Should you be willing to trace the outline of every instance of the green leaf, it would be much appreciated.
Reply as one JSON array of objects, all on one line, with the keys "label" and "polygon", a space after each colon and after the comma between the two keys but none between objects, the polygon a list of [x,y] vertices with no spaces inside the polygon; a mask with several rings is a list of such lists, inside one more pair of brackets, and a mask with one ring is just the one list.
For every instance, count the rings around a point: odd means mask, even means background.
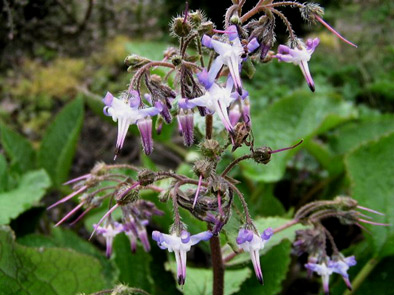
[{"label": "green leaf", "polygon": [[82,99],[76,99],[68,104],[56,117],[47,129],[40,147],[38,156],[40,165],[46,169],[52,180],[54,186],[58,186],[67,179],[69,171],[75,151],[78,138],[81,130],[83,119],[83,103]]},{"label": "green leaf", "polygon": [[104,279],[101,274],[102,268],[98,260],[85,254],[81,254],[69,249],[51,248],[39,247],[41,248],[31,248],[20,245],[15,242],[15,238],[10,228],[4,226],[0,228],[0,282],[1,290],[3,295],[29,295],[33,294],[48,295],[73,295],[79,292],[94,292],[104,288]]},{"label": "green leaf", "polygon": [[[273,235],[269,241],[265,245],[264,249],[260,251],[260,255],[264,255],[269,251],[275,246],[283,242],[283,240],[288,240],[291,242],[293,242],[295,238],[295,231],[300,229],[305,228],[305,226],[298,224],[292,226]],[[254,222],[258,230],[261,232],[270,227],[274,229],[287,223],[292,220],[288,219],[279,217],[269,217],[265,218],[258,218],[254,220]],[[228,237],[230,241],[235,241],[241,224],[237,224],[232,221],[234,219],[233,217],[229,224],[224,227],[228,233]],[[230,266],[239,264],[250,260],[249,253],[241,253],[233,259],[227,263]],[[229,254],[231,253],[225,253],[225,256]]]},{"label": "green leaf", "polygon": [[283,241],[282,243],[273,247],[270,251],[260,258],[260,261],[264,279],[264,286],[260,285],[254,276],[246,281],[242,286],[241,291],[236,294],[261,295],[269,295],[280,294],[282,283],[286,276],[290,263],[291,259],[290,255],[291,249],[291,243],[288,241]]},{"label": "green leaf", "polygon": [[8,224],[11,219],[15,218],[25,211],[29,209],[38,203],[40,199],[44,196],[46,190],[50,185],[50,180],[46,172],[42,169],[40,170],[28,172],[21,177],[20,181],[18,186],[12,190],[0,193],[0,208],[1,212],[0,217],[0,224]]},{"label": "green leaf", "polygon": [[120,271],[119,281],[124,284],[145,290],[150,293],[153,288],[154,282],[151,275],[150,264],[152,259],[151,255],[145,252],[139,245],[135,254],[131,253],[130,243],[128,239],[125,235],[119,235],[115,238],[113,247],[114,251],[114,261]]},{"label": "green leaf", "polygon": [[344,154],[359,146],[363,143],[365,143],[372,140],[377,139],[386,133],[394,132],[394,115],[385,115],[385,116],[369,118],[358,122],[351,122],[346,124],[342,127],[337,130],[329,139],[329,145],[333,152],[337,154]]},{"label": "green leaf", "polygon": [[102,273],[105,278],[105,287],[109,288],[113,286],[119,275],[119,271],[116,267],[114,262],[107,259],[103,253],[93,246],[93,244],[81,238],[72,231],[59,228],[53,228],[51,236],[47,236],[36,234],[27,235],[17,240],[18,243],[30,247],[44,247],[48,248],[52,247],[72,249],[80,253],[88,255],[98,259],[103,269]]},{"label": "green leaf", "polygon": [[1,138],[1,142],[5,150],[11,161],[11,167],[15,169],[19,173],[23,173],[29,170],[34,169],[36,153],[29,141],[19,134],[6,127],[5,125],[0,125]]},{"label": "green leaf", "polygon": [[[212,294],[213,274],[212,269],[196,268],[187,266],[187,272],[185,285],[182,287],[178,286],[179,290],[184,294],[189,295],[207,295]],[[242,269],[234,270],[226,270],[224,278],[224,294],[227,295],[233,294],[239,291],[242,284],[245,280],[251,276],[251,271],[247,268]],[[176,268],[176,264],[173,260],[172,262],[166,264],[166,269],[171,270],[176,278],[177,273]]]},{"label": "green leaf", "polygon": [[[324,96],[311,96],[308,92],[298,91],[289,97],[279,100],[262,111],[253,109],[255,113],[253,123],[255,142],[255,147],[264,146],[269,146],[273,149],[278,149],[289,146],[294,144],[303,138],[306,142],[315,136],[324,132],[355,116],[354,110],[351,105],[336,97]],[[260,165],[246,161],[242,162],[243,169],[246,176],[257,181],[272,182],[280,180],[284,174],[287,163],[297,149],[272,155],[271,163],[264,165]],[[243,149],[239,149],[238,155],[242,154],[247,150]]]},{"label": "green leaf", "polygon": [[[361,146],[348,155],[345,159],[346,167],[351,181],[352,193],[352,197],[358,201],[360,205],[366,207],[382,212],[386,215],[382,217],[373,214],[374,221],[386,223],[394,225],[394,164],[394,155],[393,151],[394,143],[394,133]],[[394,226],[373,226],[365,225],[372,234],[366,236],[366,238],[374,249],[377,256],[382,257],[388,256],[394,254]]]},{"label": "green leaf", "polygon": [[8,185],[8,175],[7,169],[8,171],[7,163],[4,156],[1,153],[0,155],[0,193],[6,190]]}]

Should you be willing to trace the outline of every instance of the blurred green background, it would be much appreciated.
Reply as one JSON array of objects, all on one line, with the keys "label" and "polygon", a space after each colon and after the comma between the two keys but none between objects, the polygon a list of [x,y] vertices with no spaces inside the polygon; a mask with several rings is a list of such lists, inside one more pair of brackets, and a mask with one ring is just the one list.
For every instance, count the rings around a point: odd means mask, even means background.
[{"label": "blurred green background", "polygon": [[[52,228],[54,224],[76,204],[68,204],[47,212],[47,206],[71,191],[63,182],[70,178],[87,173],[99,161],[112,162],[117,131],[114,123],[103,115],[101,99],[107,91],[117,93],[125,89],[131,76],[122,61],[131,52],[160,61],[167,46],[177,44],[167,34],[170,17],[183,12],[184,1],[137,0],[81,1],[42,0],[37,1],[3,1],[0,5],[0,172],[0,294],[64,294],[91,293],[123,284],[143,289],[152,294],[211,294],[211,276],[208,244],[203,243],[189,253],[187,285],[178,290],[171,271],[174,264],[172,257],[152,244],[152,251],[147,255],[140,246],[136,254],[131,254],[126,236],[116,237],[113,257],[108,261],[104,256],[102,239],[87,241],[92,225],[105,213],[105,208],[98,209],[74,227]],[[253,131],[256,146],[266,145],[276,149],[291,145],[303,138],[305,142],[296,150],[274,155],[272,161],[264,167],[247,161],[231,173],[239,180],[259,229],[286,222],[299,207],[313,200],[332,199],[338,195],[349,195],[365,206],[387,214],[375,221],[394,224],[394,36],[394,3],[390,1],[350,1],[318,1],[326,10],[325,19],[347,38],[359,46],[355,49],[341,42],[320,25],[312,26],[303,23],[297,10],[284,9],[298,36],[305,37],[317,36],[322,40],[309,63],[316,85],[316,93],[310,92],[298,67],[274,61],[258,66],[253,80],[244,79],[251,98]],[[261,262],[266,286],[260,286],[254,277],[250,262],[242,256],[226,270],[226,294],[319,294],[321,282],[319,277],[308,278],[303,266],[307,257],[291,255],[291,243],[294,239],[294,230],[289,230],[262,252]],[[393,294],[394,229],[368,226],[369,234],[353,226],[346,226],[333,219],[325,224],[333,234],[340,250],[347,255],[355,254],[359,263],[349,271],[352,280],[369,261],[377,263],[354,294]],[[186,149],[176,131],[176,123],[164,126],[163,134],[155,136],[155,150],[150,158],[142,155],[137,128],[132,127],[117,162],[141,164],[156,169],[172,169],[191,175],[192,160],[199,156],[197,148]],[[220,28],[225,9],[231,1],[202,1],[188,1],[191,9],[202,9]],[[167,231],[171,221],[171,206],[157,202],[155,194],[146,196],[168,214],[155,219],[149,230]],[[331,276],[331,294],[345,294],[345,285],[340,276]],[[223,243],[232,238],[239,224],[235,213],[222,238]],[[185,210],[182,215],[192,232],[205,230],[205,225],[195,221]],[[227,153],[220,169],[247,151],[240,149],[235,154]],[[278,42],[286,42],[284,26],[277,24]],[[247,0],[248,8],[254,1]],[[197,130],[196,141],[201,138]]]}]

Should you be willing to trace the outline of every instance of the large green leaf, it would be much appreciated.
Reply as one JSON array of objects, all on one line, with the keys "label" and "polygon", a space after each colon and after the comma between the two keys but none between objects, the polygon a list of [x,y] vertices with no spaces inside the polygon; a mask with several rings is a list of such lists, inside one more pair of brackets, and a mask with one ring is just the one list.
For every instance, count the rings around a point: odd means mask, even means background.
[{"label": "large green leaf", "polygon": [[16,243],[12,232],[9,227],[4,226],[0,228],[0,283],[2,295],[69,295],[73,295],[79,292],[94,292],[104,288],[104,279],[101,273],[102,267],[96,258],[67,249],[42,247],[38,248],[25,247]]},{"label": "large green leaf", "polygon": [[150,264],[152,257],[142,249],[139,245],[135,254],[133,254],[130,247],[130,243],[127,237],[123,234],[117,236],[114,242],[114,261],[119,269],[120,271],[119,281],[124,284],[134,287],[142,289],[146,291],[151,292],[152,291],[154,282],[152,278],[150,268]]},{"label": "large green leaf", "polygon": [[283,241],[282,243],[273,247],[270,251],[260,258],[260,261],[264,279],[264,286],[260,285],[254,276],[246,281],[242,286],[241,291],[236,294],[263,295],[270,295],[279,294],[283,280],[285,279],[291,259],[290,255],[291,247],[291,243],[288,241]]},{"label": "large green leaf", "polygon": [[[254,114],[253,127],[255,139],[255,146],[269,146],[273,149],[279,149],[294,144],[302,138],[306,141],[310,140],[316,135],[322,133],[355,116],[354,108],[349,104],[336,97],[324,96],[312,96],[307,92],[299,91],[289,97],[279,100],[272,105],[263,110],[254,110]],[[277,181],[282,178],[288,161],[297,150],[292,150],[272,155],[272,161],[267,165],[256,164],[251,161],[246,161],[242,162],[243,170],[247,177],[258,181],[271,182]],[[246,150],[240,150],[238,155],[243,154]]]},{"label": "large green leaf", "polygon": [[[381,217],[374,214],[374,220],[378,222],[382,222],[394,225],[394,133],[383,137],[376,141],[372,141],[358,148],[348,155],[345,161],[348,173],[351,180],[352,190],[352,197],[358,201],[360,205],[366,207],[382,212],[386,215]],[[366,225],[372,234],[366,236],[375,250],[375,254],[382,257],[394,254],[394,226],[370,226]]]},{"label": "large green leaf", "polygon": [[[196,268],[187,266],[187,273],[185,285],[182,287],[177,286],[181,292],[186,295],[207,295],[212,294],[213,274],[212,269]],[[224,294],[227,295],[233,294],[239,291],[242,284],[245,280],[251,276],[251,271],[247,267],[242,269],[232,270],[226,270],[224,278]],[[171,263],[167,263],[166,267],[173,272],[174,276],[176,276],[176,264],[173,260]]]},{"label": "large green leaf", "polygon": [[108,288],[112,287],[119,275],[119,271],[116,267],[114,262],[106,258],[101,251],[100,251],[90,242],[81,238],[71,230],[67,230],[56,227],[52,229],[52,234],[49,236],[34,234],[27,235],[17,240],[18,243],[30,247],[42,247],[51,248],[49,247],[66,248],[71,249],[83,254],[89,255],[97,259],[102,266],[102,273],[105,279],[105,286]]},{"label": "large green leaf", "polygon": [[83,103],[82,99],[76,99],[68,104],[56,117],[47,129],[40,147],[39,154],[39,163],[46,169],[52,180],[54,186],[57,186],[66,180],[76,148],[76,144],[81,130],[83,119]]},{"label": "large green leaf", "polygon": [[42,168],[41,170],[28,172],[21,177],[20,181],[18,186],[12,190],[0,193],[0,224],[8,224],[10,220],[18,216],[25,211],[29,209],[38,203],[40,199],[44,196],[46,190],[50,185],[50,180],[46,172]]},{"label": "large green leaf", "polygon": [[34,168],[35,164],[36,157],[36,153],[29,141],[19,134],[6,127],[5,125],[1,124],[0,126],[1,138],[1,142],[4,149],[9,157],[11,161],[11,167],[15,169],[19,173],[23,173]]},{"label": "large green leaf", "polygon": [[[306,227],[302,226],[304,225],[297,224],[292,226],[273,235],[269,241],[265,245],[264,249],[260,251],[260,255],[263,255],[269,251],[275,246],[283,242],[283,240],[288,240],[291,242],[293,242],[295,238],[295,231]],[[266,218],[258,218],[254,220],[254,222],[258,230],[261,232],[270,227],[274,229],[279,227],[291,221],[289,219],[278,217],[268,217]],[[238,233],[239,228],[241,225],[233,221],[234,217],[225,227],[228,234],[229,241],[234,242]],[[229,265],[236,265],[250,260],[249,253],[244,252],[238,255],[227,264]],[[225,253],[225,256],[233,252],[232,250]]]},{"label": "large green leaf", "polygon": [[4,156],[1,153],[0,155],[0,192],[2,192],[6,190],[8,185],[8,173],[7,168],[8,170],[7,163]]},{"label": "large green leaf", "polygon": [[386,133],[393,132],[394,130],[394,115],[384,115],[384,116],[368,118],[361,121],[347,123],[342,127],[337,130],[329,139],[329,145],[333,152],[337,154],[344,154],[348,152],[362,144],[374,139],[378,138]]}]

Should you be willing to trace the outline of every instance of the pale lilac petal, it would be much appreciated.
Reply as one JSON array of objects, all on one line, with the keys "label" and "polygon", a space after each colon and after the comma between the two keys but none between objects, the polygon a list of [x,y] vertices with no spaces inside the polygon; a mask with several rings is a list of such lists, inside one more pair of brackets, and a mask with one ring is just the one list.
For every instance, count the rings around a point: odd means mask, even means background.
[{"label": "pale lilac petal", "polygon": [[236,239],[237,244],[242,244],[246,242],[251,242],[253,238],[253,232],[250,230],[244,229],[240,229],[238,235]]},{"label": "pale lilac petal", "polygon": [[256,276],[260,284],[264,284],[263,279],[263,277],[261,269],[260,262],[259,252],[257,249],[256,251],[252,251],[251,250],[250,255],[254,269]]},{"label": "pale lilac petal", "polygon": [[229,44],[212,39],[211,42],[211,44],[213,48],[217,53],[221,55],[225,55],[227,52],[232,50],[232,46]]},{"label": "pale lilac petal", "polygon": [[273,235],[274,233],[272,228],[270,227],[271,228],[267,228],[261,235],[262,240],[268,241]]},{"label": "pale lilac petal", "polygon": [[232,25],[228,27],[225,32],[228,36],[230,41],[234,41],[234,40],[238,39],[238,34],[237,27],[234,25]]},{"label": "pale lilac petal", "polygon": [[210,70],[209,71],[209,81],[215,81],[219,72],[223,66],[224,65],[223,60],[221,56],[218,56],[214,61],[211,66]]},{"label": "pale lilac petal", "polygon": [[214,83],[214,79],[211,79],[209,75],[209,74],[205,68],[199,73],[197,73],[197,76],[200,83],[207,89],[209,89],[212,85]]},{"label": "pale lilac petal", "polygon": [[190,240],[191,235],[190,234],[188,231],[184,230],[181,232],[181,236],[180,236],[182,243],[188,243]]},{"label": "pale lilac petal", "polygon": [[305,61],[301,61],[299,65],[304,76],[306,80],[308,85],[312,92],[316,91],[315,90],[314,82],[311,75],[309,70],[308,63]]},{"label": "pale lilac petal", "polygon": [[239,122],[239,118],[240,119],[242,114],[241,113],[240,108],[238,104],[236,104],[230,109],[229,113],[229,117],[231,125],[234,126]]},{"label": "pale lilac petal", "polygon": [[253,38],[248,44],[247,46],[248,50],[249,53],[253,53],[258,47],[259,49],[260,44],[258,42],[256,38]]},{"label": "pale lilac petal", "polygon": [[102,101],[103,101],[106,106],[111,106],[113,101],[114,97],[110,92],[107,92],[105,96]]},{"label": "pale lilac petal", "polygon": [[213,48],[212,45],[211,41],[213,39],[207,35],[203,35],[201,42],[202,42],[202,45],[208,48],[212,49]]},{"label": "pale lilac petal", "polygon": [[193,234],[190,238],[190,242],[192,246],[200,242],[201,241],[206,241],[210,239],[213,235],[211,231],[205,231],[198,234],[194,235]]}]

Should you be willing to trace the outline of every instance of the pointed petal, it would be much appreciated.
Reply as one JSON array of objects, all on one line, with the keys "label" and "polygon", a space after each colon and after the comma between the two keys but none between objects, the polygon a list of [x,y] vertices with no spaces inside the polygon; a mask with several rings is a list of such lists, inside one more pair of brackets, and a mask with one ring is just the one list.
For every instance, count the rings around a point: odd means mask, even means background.
[{"label": "pointed petal", "polygon": [[308,85],[312,92],[316,91],[315,90],[314,82],[311,75],[309,70],[308,63],[305,61],[301,61],[299,65],[304,76],[306,80]]},{"label": "pointed petal", "polygon": [[47,208],[47,210],[49,210],[55,207],[60,204],[65,202],[69,200],[75,196],[85,191],[88,187],[86,186],[82,186],[81,188],[76,191],[75,191],[67,196],[56,202]]}]

